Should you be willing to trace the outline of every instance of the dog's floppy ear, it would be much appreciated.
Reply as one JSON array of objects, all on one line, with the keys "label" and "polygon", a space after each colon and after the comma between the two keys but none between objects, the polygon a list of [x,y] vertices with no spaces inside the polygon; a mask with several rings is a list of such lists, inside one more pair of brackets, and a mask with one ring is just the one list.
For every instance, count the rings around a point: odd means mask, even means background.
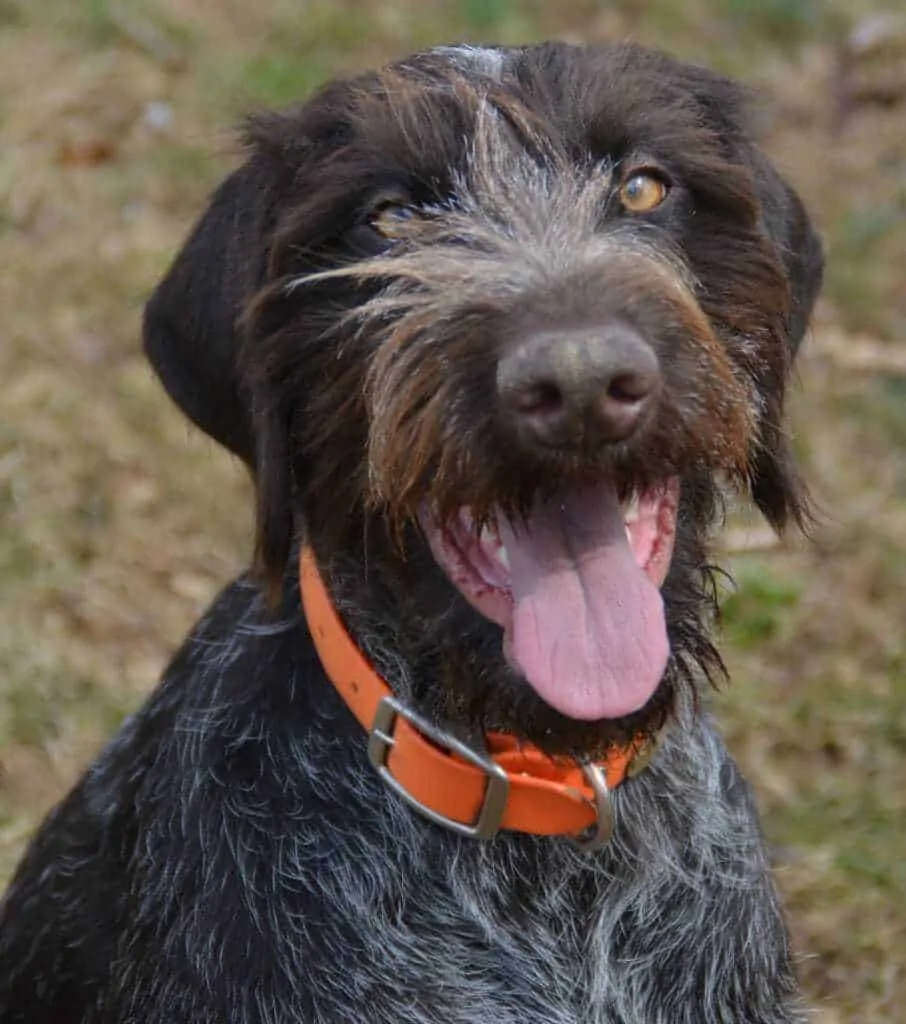
[{"label": "dog's floppy ear", "polygon": [[792,354],[796,353],[804,335],[822,283],[824,267],[823,246],[798,195],[783,179],[764,155],[756,151],[753,155],[752,163],[760,201],[762,227],[774,244],[783,265],[789,285],[791,302],[788,330]]},{"label": "dog's floppy ear", "polygon": [[[785,273],[789,290],[789,312],[787,320],[788,366],[792,363],[806,330],[822,282],[824,265],[823,246],[798,195],[782,178],[762,153],[753,151],[752,162],[760,203],[762,229],[772,242]],[[751,491],[756,504],[775,528],[780,529],[792,518],[803,529],[810,520],[807,491],[796,469],[789,439],[784,428],[782,396],[787,381],[781,380],[774,389],[762,418],[760,445],[751,468]]]},{"label": "dog's floppy ear", "polygon": [[149,300],[144,315],[144,350],[172,399],[196,425],[246,462],[255,477],[258,505],[257,563],[272,583],[282,572],[296,531],[290,439],[293,410],[306,385],[303,380],[287,394],[280,376],[299,354],[295,347],[279,345],[279,330],[296,305],[283,286],[306,263],[308,242],[297,214],[309,194],[307,170],[318,162],[320,153],[338,148],[344,140],[343,101],[347,87],[339,83],[327,86],[303,107],[252,116],[243,127],[248,160],[221,184],[167,274]]},{"label": "dog's floppy ear", "polygon": [[240,374],[241,331],[237,321],[247,301],[263,280],[267,261],[266,240],[270,217],[268,172],[262,162],[253,158],[220,185],[182,250],[148,302],[144,312],[143,341],[146,353],[169,395],[197,426],[253,467],[255,449],[249,397]]}]

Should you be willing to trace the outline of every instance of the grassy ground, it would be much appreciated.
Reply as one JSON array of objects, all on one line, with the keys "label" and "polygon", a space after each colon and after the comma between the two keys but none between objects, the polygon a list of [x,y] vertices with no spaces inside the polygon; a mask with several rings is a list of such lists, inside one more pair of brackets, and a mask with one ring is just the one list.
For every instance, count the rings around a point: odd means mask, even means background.
[{"label": "grassy ground", "polygon": [[121,718],[149,690],[168,652],[214,592],[248,557],[250,521],[247,483],[238,467],[189,429],[165,399],[138,355],[139,308],[213,184],[235,158],[229,127],[249,107],[295,100],[327,76],[432,42],[460,38],[524,41],[548,35],[595,39],[629,34],[740,74],[764,90],[768,147],[809,201],[829,241],[830,267],[827,290],[802,361],[794,411],[798,448],[825,516],[812,541],[774,542],[759,522],[735,516],[725,544],[738,584],[725,601],[725,649],[735,682],[715,699],[732,747],[758,791],[808,990],[824,1024],[891,1022],[906,1003],[906,353],[906,26],[897,1],[803,0],[560,0],[558,4],[501,0],[307,0],[0,0],[0,599],[0,877],[12,867],[32,829]]}]

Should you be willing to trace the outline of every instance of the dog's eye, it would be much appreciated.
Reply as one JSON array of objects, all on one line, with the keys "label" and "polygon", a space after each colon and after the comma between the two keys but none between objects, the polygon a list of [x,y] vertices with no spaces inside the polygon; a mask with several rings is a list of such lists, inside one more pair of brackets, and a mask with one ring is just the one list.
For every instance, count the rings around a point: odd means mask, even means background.
[{"label": "dog's eye", "polygon": [[663,179],[649,172],[641,172],[632,175],[621,187],[619,191],[619,198],[624,208],[631,213],[644,213],[654,209],[663,203],[668,193],[668,187]]},{"label": "dog's eye", "polygon": [[385,202],[374,209],[369,220],[370,226],[386,239],[395,240],[405,236],[407,227],[417,216],[417,211],[413,206],[397,202]]}]

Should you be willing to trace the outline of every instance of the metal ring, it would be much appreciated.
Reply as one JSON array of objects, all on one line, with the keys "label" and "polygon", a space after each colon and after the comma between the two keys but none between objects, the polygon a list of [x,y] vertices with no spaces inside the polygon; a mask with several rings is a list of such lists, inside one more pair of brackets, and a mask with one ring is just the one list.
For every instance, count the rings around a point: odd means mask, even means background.
[{"label": "metal ring", "polygon": [[594,805],[596,813],[596,823],[583,833],[577,836],[570,837],[570,842],[581,851],[587,853],[595,852],[607,845],[613,835],[613,809],[604,769],[598,764],[589,763],[582,766],[582,770],[594,793]]}]

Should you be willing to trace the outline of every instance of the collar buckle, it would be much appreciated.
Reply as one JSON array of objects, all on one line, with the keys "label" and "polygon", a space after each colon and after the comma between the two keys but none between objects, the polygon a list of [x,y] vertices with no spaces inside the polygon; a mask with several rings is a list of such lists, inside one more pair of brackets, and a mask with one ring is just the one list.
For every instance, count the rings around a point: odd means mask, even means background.
[{"label": "collar buckle", "polygon": [[[484,840],[492,839],[500,830],[509,792],[509,780],[505,769],[449,733],[439,728],[392,696],[384,696],[378,704],[369,734],[367,749],[369,759],[386,785],[415,810],[433,822],[466,837]],[[394,729],[398,718],[402,718],[420,733],[447,752],[456,754],[482,771],[486,780],[484,797],[476,819],[470,824],[443,815],[416,799],[393,775],[388,765],[388,759],[395,742]]]}]

